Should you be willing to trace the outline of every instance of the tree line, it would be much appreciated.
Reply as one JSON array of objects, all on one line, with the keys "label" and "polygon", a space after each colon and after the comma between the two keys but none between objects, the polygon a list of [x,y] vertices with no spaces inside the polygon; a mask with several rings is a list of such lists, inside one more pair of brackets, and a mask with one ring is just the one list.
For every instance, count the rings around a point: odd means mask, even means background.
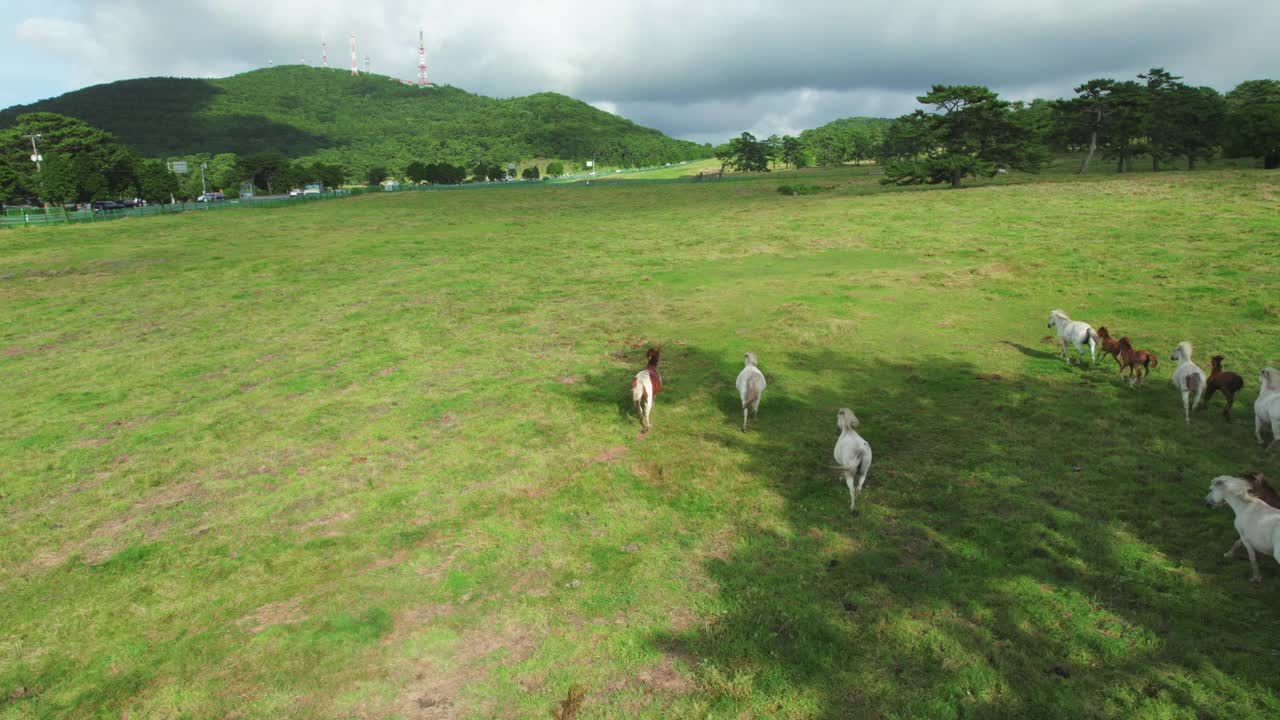
[{"label": "tree line", "polygon": [[724,166],[747,172],[764,172],[779,161],[796,169],[810,164],[835,165],[874,159],[886,168],[883,182],[900,184],[947,183],[957,187],[965,177],[990,177],[1007,170],[1037,171],[1047,164],[1053,153],[1071,152],[1084,155],[1078,172],[1087,174],[1096,155],[1114,162],[1115,172],[1131,172],[1135,158],[1148,157],[1155,172],[1176,160],[1184,160],[1188,169],[1217,156],[1259,158],[1267,169],[1280,168],[1280,80],[1248,80],[1224,95],[1211,88],[1190,86],[1163,68],[1153,68],[1131,80],[1095,79],[1076,87],[1072,98],[1024,103],[1004,100],[987,87],[975,85],[937,85],[916,100],[929,107],[895,119],[849,118],[794,136],[758,139],[748,132],[715,149]]},{"label": "tree line", "polygon": [[[204,191],[222,191],[229,197],[236,197],[245,183],[259,193],[279,194],[314,183],[330,188],[361,183],[375,186],[388,180],[447,185],[511,179],[506,164],[482,160],[467,165],[413,160],[398,170],[377,164],[358,169],[331,162],[294,160],[275,150],[239,156],[233,153],[199,154],[148,160],[105,131],[77,119],[50,113],[30,113],[20,116],[13,127],[0,132],[0,204],[47,202],[55,205],[138,198],[154,203],[196,198]],[[542,168],[536,165],[525,166],[519,174],[524,180],[564,175],[565,163],[551,160]],[[170,171],[170,161],[185,160],[188,172],[181,174]],[[32,162],[31,136],[41,156],[41,163]]]}]

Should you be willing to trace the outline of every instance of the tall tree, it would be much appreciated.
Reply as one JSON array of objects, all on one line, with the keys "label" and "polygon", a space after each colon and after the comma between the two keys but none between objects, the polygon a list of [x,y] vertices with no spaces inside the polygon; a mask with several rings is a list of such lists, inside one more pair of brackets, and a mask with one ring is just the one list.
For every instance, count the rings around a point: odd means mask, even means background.
[{"label": "tall tree", "polygon": [[1069,100],[1061,100],[1055,103],[1054,107],[1063,128],[1063,133],[1070,141],[1081,142],[1084,136],[1088,138],[1088,151],[1081,165],[1080,174],[1087,174],[1092,159],[1097,149],[1100,134],[1104,134],[1109,120],[1111,94],[1116,82],[1111,79],[1093,79],[1075,88],[1076,97]]},{"label": "tall tree", "polygon": [[769,150],[767,141],[759,141],[750,132],[743,132],[739,137],[731,140],[728,147],[728,163],[736,170],[740,172],[769,172]]},{"label": "tall tree", "polygon": [[1110,115],[1104,142],[1104,156],[1117,161],[1116,172],[1121,173],[1131,169],[1132,159],[1146,151],[1146,143],[1142,141],[1148,96],[1144,87],[1131,80],[1114,83],[1107,92],[1108,111]]},{"label": "tall tree", "polygon": [[993,176],[1002,168],[1037,171],[1047,159],[1047,153],[1024,118],[1016,115],[1010,103],[999,99],[996,93],[983,86],[953,86],[935,85],[929,94],[917,98],[920,103],[934,106],[936,112],[928,114],[921,111],[901,119],[920,129],[924,136],[924,152],[922,161],[901,161],[893,163],[886,169],[885,183],[909,184],[950,182],[953,188],[961,186],[962,178],[970,176]]},{"label": "tall tree", "polygon": [[430,173],[427,165],[419,161],[412,161],[406,167],[405,174],[408,179],[415,184],[426,182],[430,179]]},{"label": "tall tree", "polygon": [[1261,157],[1265,169],[1280,169],[1280,81],[1271,79],[1244,81],[1226,95],[1226,104],[1228,113],[1226,150],[1230,155],[1238,157]]},{"label": "tall tree", "polygon": [[172,198],[179,190],[179,185],[177,177],[171,173],[165,163],[160,161],[148,161],[142,164],[139,173],[140,196],[149,203],[162,203]]},{"label": "tall tree", "polygon": [[365,179],[368,186],[378,185],[388,178],[389,172],[385,166],[374,165],[368,168],[365,174]]},{"label": "tall tree", "polygon": [[804,145],[799,138],[787,135],[782,138],[781,147],[781,157],[784,163],[796,169],[802,168],[807,165],[807,154]]},{"label": "tall tree", "polygon": [[1145,115],[1143,129],[1148,139],[1146,148],[1151,158],[1153,172],[1159,171],[1161,161],[1167,158],[1167,144],[1162,134],[1169,127],[1160,114],[1168,111],[1169,97],[1181,87],[1181,76],[1175,76],[1161,68],[1153,68],[1145,73],[1139,73],[1137,77],[1146,81]]},{"label": "tall tree", "polygon": [[1207,87],[1196,88],[1178,83],[1168,86],[1152,99],[1148,117],[1148,129],[1154,156],[1165,160],[1180,156],[1186,158],[1189,170],[1193,170],[1198,161],[1213,158],[1221,144],[1226,114],[1226,104],[1219,92]]},{"label": "tall tree", "polygon": [[240,173],[241,177],[251,180],[255,187],[265,190],[269,193],[275,192],[280,185],[287,184],[282,177],[287,171],[290,165],[288,158],[280,152],[268,151],[247,156],[240,159]]}]

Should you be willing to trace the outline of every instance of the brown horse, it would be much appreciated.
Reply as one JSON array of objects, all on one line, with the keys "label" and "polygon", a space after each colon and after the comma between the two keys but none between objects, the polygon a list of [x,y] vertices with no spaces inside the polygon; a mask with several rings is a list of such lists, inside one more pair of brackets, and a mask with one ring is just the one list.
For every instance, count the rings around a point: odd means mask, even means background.
[{"label": "brown horse", "polygon": [[1126,336],[1118,339],[1119,351],[1118,359],[1121,365],[1121,375],[1127,369],[1130,373],[1130,382],[1142,382],[1145,377],[1150,374],[1151,368],[1158,366],[1158,360],[1154,354],[1148,351],[1133,348],[1130,339]]},{"label": "brown horse", "polygon": [[1212,368],[1206,383],[1207,392],[1201,407],[1206,408],[1215,391],[1221,390],[1226,398],[1226,404],[1222,414],[1225,419],[1230,420],[1230,412],[1236,393],[1242,389],[1244,383],[1243,378],[1234,372],[1222,370],[1223,355],[1216,355],[1211,358]]},{"label": "brown horse", "polygon": [[1101,341],[1101,347],[1104,352],[1111,355],[1120,367],[1121,371],[1123,372],[1124,367],[1120,359],[1120,343],[1110,335],[1108,330],[1105,326],[1101,326],[1097,329],[1097,333]]}]

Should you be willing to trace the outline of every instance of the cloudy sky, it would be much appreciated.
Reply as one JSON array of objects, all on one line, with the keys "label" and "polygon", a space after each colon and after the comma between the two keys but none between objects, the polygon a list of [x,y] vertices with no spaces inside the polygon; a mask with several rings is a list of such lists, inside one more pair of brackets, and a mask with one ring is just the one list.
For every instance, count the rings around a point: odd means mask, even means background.
[{"label": "cloudy sky", "polygon": [[1164,66],[1190,83],[1228,90],[1243,79],[1280,76],[1280,0],[873,0],[817,2],[808,0],[468,0],[366,0],[362,2],[313,0],[44,0],[38,4],[0,0],[0,107],[37,100],[96,83],[145,76],[221,77],[273,63],[319,63],[321,40],[328,41],[330,65],[349,65],[348,34],[357,32],[361,62],[367,52],[374,72],[408,78],[416,76],[418,27],[425,28],[432,80],[500,98],[552,89],[680,137],[717,143],[746,129],[758,134],[791,133],[849,115],[895,116],[914,109],[916,97],[934,83],[979,83],[1015,99],[1068,96],[1071,87],[1091,77],[1129,77],[1152,66]]}]

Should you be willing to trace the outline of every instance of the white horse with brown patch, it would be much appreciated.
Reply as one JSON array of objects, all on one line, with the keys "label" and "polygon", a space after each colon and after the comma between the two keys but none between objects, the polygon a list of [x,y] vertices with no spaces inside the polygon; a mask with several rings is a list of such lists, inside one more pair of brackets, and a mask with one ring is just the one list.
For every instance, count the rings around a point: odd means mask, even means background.
[{"label": "white horse with brown patch", "polygon": [[1171,358],[1177,365],[1173,371],[1172,380],[1174,386],[1180,391],[1184,407],[1185,422],[1190,423],[1190,411],[1200,403],[1206,388],[1206,374],[1192,360],[1193,347],[1189,341],[1182,341],[1173,350]]},{"label": "white horse with brown patch", "polygon": [[838,411],[837,426],[841,433],[834,450],[834,456],[837,464],[837,468],[843,477],[850,493],[850,511],[856,513],[856,499],[866,480],[872,460],[872,446],[855,431],[860,424],[858,419],[851,409],[843,408]]},{"label": "white horse with brown patch", "polygon": [[662,381],[657,369],[660,354],[658,350],[652,348],[647,351],[648,362],[646,368],[635,375],[631,385],[633,404],[640,418],[642,426],[642,433],[647,433],[651,426],[651,414],[655,395],[662,390]]},{"label": "white horse with brown patch", "polygon": [[1096,352],[1099,342],[1099,334],[1089,325],[1081,321],[1074,321],[1061,310],[1051,310],[1047,327],[1055,329],[1062,356],[1074,364],[1075,360],[1069,357],[1067,351],[1068,343],[1076,349],[1078,356],[1082,359],[1087,347],[1091,360],[1091,365],[1096,363]]},{"label": "white horse with brown patch", "polygon": [[748,419],[749,415],[758,419],[758,408],[767,383],[764,376],[757,366],[757,359],[755,353],[747,352],[744,357],[744,367],[736,379],[736,386],[741,399],[743,414],[743,432],[748,431]]}]

